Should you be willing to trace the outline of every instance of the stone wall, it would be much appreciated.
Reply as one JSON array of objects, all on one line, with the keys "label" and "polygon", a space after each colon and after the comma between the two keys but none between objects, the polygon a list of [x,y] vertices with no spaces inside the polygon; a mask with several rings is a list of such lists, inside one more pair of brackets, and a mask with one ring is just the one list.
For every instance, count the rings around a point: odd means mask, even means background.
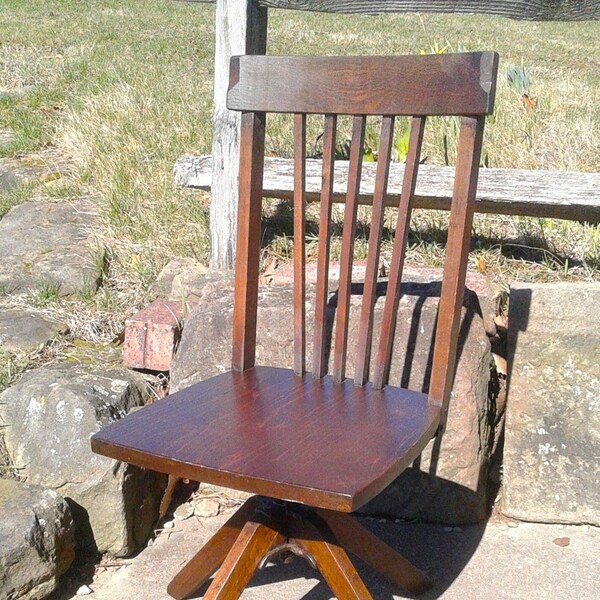
[{"label": "stone wall", "polygon": [[18,383],[0,394],[0,430],[11,461],[25,481],[58,491],[68,501],[77,529],[79,549],[122,556],[131,553],[146,541],[157,518],[159,505],[166,482],[166,476],[114,461],[91,452],[89,437],[104,425],[123,416],[144,402],[143,382],[132,372],[125,369],[93,368],[64,363],[39,368],[26,373]]}]

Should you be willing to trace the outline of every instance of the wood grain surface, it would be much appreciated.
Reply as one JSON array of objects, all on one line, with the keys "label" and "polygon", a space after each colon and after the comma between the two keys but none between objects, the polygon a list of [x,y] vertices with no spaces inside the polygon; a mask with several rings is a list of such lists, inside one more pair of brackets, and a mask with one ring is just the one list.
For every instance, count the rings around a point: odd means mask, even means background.
[{"label": "wood grain surface", "polygon": [[389,387],[374,391],[371,386],[355,387],[350,379],[339,385],[330,376],[317,381],[309,374],[298,378],[292,370],[264,367],[257,367],[243,372],[229,372],[194,385],[140,410],[106,427],[91,438],[94,451],[122,461],[192,479],[346,512],[352,512],[379,492],[416,458],[438,427],[440,407],[431,406],[425,394]]},{"label": "wood grain surface", "polygon": [[[211,600],[238,599],[265,555],[287,545],[312,558],[335,595],[342,600],[373,600],[347,555],[343,545],[413,593],[424,589],[429,582],[423,574],[366,531],[326,510],[319,516],[295,503],[342,512],[353,512],[380,492],[417,458],[434,435],[441,431],[452,384],[485,117],[493,108],[498,55],[489,52],[428,57],[328,58],[235,57],[232,61],[229,106],[242,111],[236,270],[234,297],[232,371],[202,381],[112,423],[91,437],[92,450],[115,459],[169,474],[257,493],[284,502],[262,499],[238,512],[177,575],[168,589],[178,599],[192,592],[220,565],[204,597]],[[399,281],[423,136],[424,114],[455,114],[461,119],[448,239],[448,247],[437,320],[429,394],[384,385],[391,333],[385,329],[377,358],[375,385],[368,383],[374,334],[373,317],[396,113],[413,115],[393,260]],[[296,256],[294,264],[294,369],[255,366],[266,112],[273,110],[294,112],[294,150],[293,189]],[[380,113],[382,124],[374,184],[369,239],[353,381],[344,378],[354,239],[367,114]],[[306,196],[306,116],[310,111],[324,114],[312,373],[305,373],[305,256]],[[348,213],[342,238],[342,299],[335,337],[342,345],[334,350],[334,377],[327,376],[331,338],[329,283],[330,246],[334,192],[337,113],[354,115],[347,191]],[[394,324],[399,286],[393,277],[386,303],[387,319]]]},{"label": "wood grain surface", "polygon": [[358,205],[358,199],[364,149],[364,143],[366,124],[366,116],[355,116],[353,120],[353,127],[350,154],[348,183],[342,235],[342,245],[340,261],[340,273],[338,289],[338,301],[336,315],[335,342],[333,377],[338,382],[342,382],[345,378],[345,373],[347,357],[347,348],[353,263],[354,259],[354,245]]},{"label": "wood grain surface", "polygon": [[377,298],[376,291],[377,282],[379,278],[379,264],[382,232],[385,212],[384,207],[385,192],[387,188],[393,143],[394,123],[394,117],[384,117],[382,123],[375,184],[368,245],[367,262],[364,282],[358,338],[354,364],[355,371],[354,378],[355,385],[363,385],[369,380],[371,352],[373,334],[373,321],[374,309]]},{"label": "wood grain surface", "polygon": [[294,370],[297,375],[303,375],[306,371],[306,305],[305,301],[306,273],[305,269],[306,253],[306,207],[305,192],[306,170],[306,115],[297,113],[294,117],[294,197],[293,201],[294,207],[294,288]]},{"label": "wood grain surface", "polygon": [[259,268],[261,215],[265,133],[265,115],[260,113],[245,113],[242,117],[239,192],[240,199],[238,212],[237,233],[238,245],[235,264],[236,282],[234,298],[232,367],[238,371],[254,366],[255,356],[257,300]]},{"label": "wood grain surface", "polygon": [[406,559],[360,524],[353,516],[333,511],[320,509],[316,512],[327,524],[340,544],[347,550],[381,573],[389,580],[404,589],[415,595],[422,593],[431,587],[431,582],[426,575]]},{"label": "wood grain surface", "polygon": [[384,308],[382,316],[381,332],[376,353],[372,380],[374,387],[380,388],[387,383],[392,356],[393,342],[395,333],[396,319],[400,298],[400,289],[415,189],[419,165],[425,122],[425,117],[417,117],[411,120],[409,143],[403,181],[401,199],[398,212]]},{"label": "wood grain surface", "polygon": [[205,583],[211,575],[218,570],[225,560],[229,552],[238,538],[247,521],[253,518],[258,505],[258,496],[248,499],[244,504],[204,545],[186,564],[172,580],[167,587],[168,594],[177,600],[182,600],[190,595]]},{"label": "wood grain surface", "polygon": [[213,201],[210,206],[211,264],[214,268],[232,268],[235,254],[235,236],[237,217],[237,206],[236,199],[239,170],[241,114],[227,110],[226,104],[229,76],[229,65],[231,56],[238,54],[265,54],[267,41],[267,10],[261,7],[253,0],[231,2],[221,1],[217,2],[215,18],[215,44],[213,133],[212,154],[214,158],[212,175]]},{"label": "wood grain surface", "polygon": [[429,391],[430,402],[441,405],[444,422],[448,406],[455,373],[456,353],[460,322],[460,312],[463,301],[475,199],[478,177],[478,167],[481,154],[484,126],[484,117],[463,117],[461,121],[457,154],[457,172],[454,187],[447,242],[442,284],[435,337],[433,359]]},{"label": "wood grain surface", "polygon": [[490,114],[494,103],[495,83],[498,55],[494,52],[472,52],[437,55],[312,57],[294,56],[235,56],[231,58],[230,81],[227,104],[230,110],[294,113],[386,115],[435,115]]},{"label": "wood grain surface", "polygon": [[[542,217],[600,222],[600,173],[511,169],[483,168],[480,173],[475,205],[475,212]],[[422,164],[419,171],[413,204],[413,208],[423,208],[449,211],[453,189],[454,167]],[[267,198],[291,199],[293,194],[293,167],[291,159],[266,157],[263,196]],[[174,169],[175,184],[211,191],[212,158],[208,156],[186,156],[179,159]],[[321,176],[321,160],[309,158],[306,162],[306,200],[310,202],[318,201],[320,196]],[[392,162],[385,205],[399,206],[405,165]],[[338,160],[335,164],[333,196],[336,203],[345,203],[349,165],[347,161]],[[372,204],[376,167],[375,163],[363,163],[359,200],[360,204]]]}]

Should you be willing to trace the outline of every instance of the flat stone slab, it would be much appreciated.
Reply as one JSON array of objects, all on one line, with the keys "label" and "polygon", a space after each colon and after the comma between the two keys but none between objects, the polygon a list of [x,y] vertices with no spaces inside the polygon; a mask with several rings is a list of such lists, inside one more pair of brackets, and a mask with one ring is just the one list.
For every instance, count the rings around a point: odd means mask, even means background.
[{"label": "flat stone slab", "polygon": [[13,352],[19,351],[30,352],[48,343],[59,335],[65,334],[68,330],[67,325],[48,318],[35,312],[24,310],[0,309],[0,348]]},{"label": "flat stone slab", "polygon": [[55,287],[60,295],[67,295],[79,291],[98,287],[101,274],[99,265],[102,261],[101,251],[97,247],[92,234],[92,228],[97,222],[97,209],[92,201],[84,199],[54,203],[27,202],[11,209],[0,221],[0,287],[6,293],[24,292],[49,284]]},{"label": "flat stone slab", "polygon": [[[553,525],[522,524],[514,528],[502,522],[490,522],[486,525],[470,526],[450,531],[442,526],[421,524],[405,525],[389,521],[361,520],[367,527],[433,578],[434,588],[419,598],[426,600],[442,597],[448,600],[514,600],[518,598],[534,598],[548,600],[562,600],[566,598],[597,598],[597,574],[600,570],[600,531],[596,528]],[[166,590],[167,583],[227,518],[229,514],[214,518],[177,521],[174,528],[161,533],[153,546],[146,549],[125,566],[109,575],[102,568],[91,585],[94,600],[138,600],[142,598],[169,600]],[[295,559],[290,565],[272,564],[257,573],[241,596],[242,600],[331,600],[333,596],[320,574],[312,569],[301,559]],[[356,561],[357,569],[375,600],[411,598],[371,569]],[[569,547],[559,547],[552,540],[569,537]],[[200,598],[207,588],[203,588],[194,598]]]},{"label": "flat stone slab", "polygon": [[45,598],[57,588],[59,576],[68,569],[74,558],[74,527],[69,508],[65,500],[53,491],[36,486],[31,486],[11,480],[0,479],[0,598],[28,600],[40,600]]},{"label": "flat stone slab", "polygon": [[508,334],[509,371],[504,458],[503,499],[503,512],[512,517],[529,521],[600,524],[600,333],[599,329],[600,283],[522,284],[511,287]]}]

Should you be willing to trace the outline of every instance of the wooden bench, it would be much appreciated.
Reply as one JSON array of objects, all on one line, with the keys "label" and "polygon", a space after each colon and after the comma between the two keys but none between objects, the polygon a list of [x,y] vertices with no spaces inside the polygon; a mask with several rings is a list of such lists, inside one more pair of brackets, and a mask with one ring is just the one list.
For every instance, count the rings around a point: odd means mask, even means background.
[{"label": "wooden bench", "polygon": [[[559,2],[555,0],[499,0],[492,2],[481,0],[457,0],[450,2],[439,0],[213,0],[215,4],[215,43],[213,141],[211,153],[214,158],[212,181],[201,186],[211,190],[212,198],[210,209],[211,265],[216,268],[227,269],[232,267],[235,253],[234,241],[237,218],[236,205],[238,174],[240,115],[225,108],[230,56],[237,54],[266,54],[268,11],[273,8],[335,13],[372,14],[403,12],[436,12],[495,15],[524,20],[543,20],[572,21],[600,19],[600,3],[594,0]],[[598,221],[599,209],[593,193],[583,191],[597,189],[598,178],[588,179],[588,175],[551,175],[533,174],[523,181],[522,189],[518,177],[512,177],[518,187],[514,202],[505,202],[507,191],[503,181],[497,181],[493,195],[494,207],[513,208],[511,213],[581,220]],[[539,194],[534,190],[529,194],[533,201],[525,200],[526,207],[539,206],[522,210],[516,208],[530,180],[540,190]],[[434,206],[447,195],[432,193]],[[268,171],[265,186],[265,194],[270,196],[270,181]],[[289,187],[284,190],[275,190],[278,196],[288,197]],[[485,180],[492,174],[484,173],[482,182],[485,190]],[[555,205],[557,209],[551,213],[544,210]],[[418,192],[417,206],[421,205],[422,197]],[[478,211],[488,203],[482,202]]]},{"label": "wooden bench", "polygon": [[[600,222],[600,173],[541,171],[490,168],[481,170],[477,196],[476,212],[554,218],[594,222]],[[420,166],[414,203],[414,207],[448,210],[450,205],[454,167],[425,165]],[[180,157],[174,168],[174,178],[177,185],[210,191],[213,173],[212,156],[188,156]],[[293,163],[292,159],[266,158],[263,185],[263,195],[270,198],[293,199]],[[307,201],[318,201],[321,189],[321,160],[307,160]],[[386,204],[390,206],[398,206],[405,165],[392,162]],[[364,163],[359,202],[363,204],[371,204],[377,163]],[[347,189],[348,161],[336,161],[334,185],[334,202],[344,202]]]}]

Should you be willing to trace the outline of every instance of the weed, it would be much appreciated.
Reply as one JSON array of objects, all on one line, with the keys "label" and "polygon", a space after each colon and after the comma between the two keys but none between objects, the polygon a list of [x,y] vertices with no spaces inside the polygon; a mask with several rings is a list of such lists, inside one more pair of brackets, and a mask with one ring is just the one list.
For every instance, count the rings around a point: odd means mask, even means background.
[{"label": "weed", "polygon": [[514,90],[521,95],[529,95],[532,82],[531,78],[524,66],[523,60],[520,65],[509,64],[506,68],[506,78],[510,89]]},{"label": "weed", "polygon": [[447,41],[443,46],[438,43],[435,39],[434,42],[429,45],[428,49],[422,48],[418,51],[420,55],[433,54],[444,54],[448,52],[452,52],[452,45]]},{"label": "weed", "polygon": [[404,162],[408,153],[409,145],[410,131],[409,127],[405,125],[403,128],[403,132],[397,132],[395,138],[395,154],[393,157],[394,160],[398,162]]},{"label": "weed", "polygon": [[57,282],[46,279],[40,281],[35,288],[30,289],[28,292],[28,299],[32,306],[39,308],[43,308],[57,302],[60,297],[59,292],[60,286]]},{"label": "weed", "polygon": [[86,305],[92,305],[95,303],[97,291],[95,283],[90,281],[85,281],[83,287],[76,292],[75,297],[80,301]]}]

